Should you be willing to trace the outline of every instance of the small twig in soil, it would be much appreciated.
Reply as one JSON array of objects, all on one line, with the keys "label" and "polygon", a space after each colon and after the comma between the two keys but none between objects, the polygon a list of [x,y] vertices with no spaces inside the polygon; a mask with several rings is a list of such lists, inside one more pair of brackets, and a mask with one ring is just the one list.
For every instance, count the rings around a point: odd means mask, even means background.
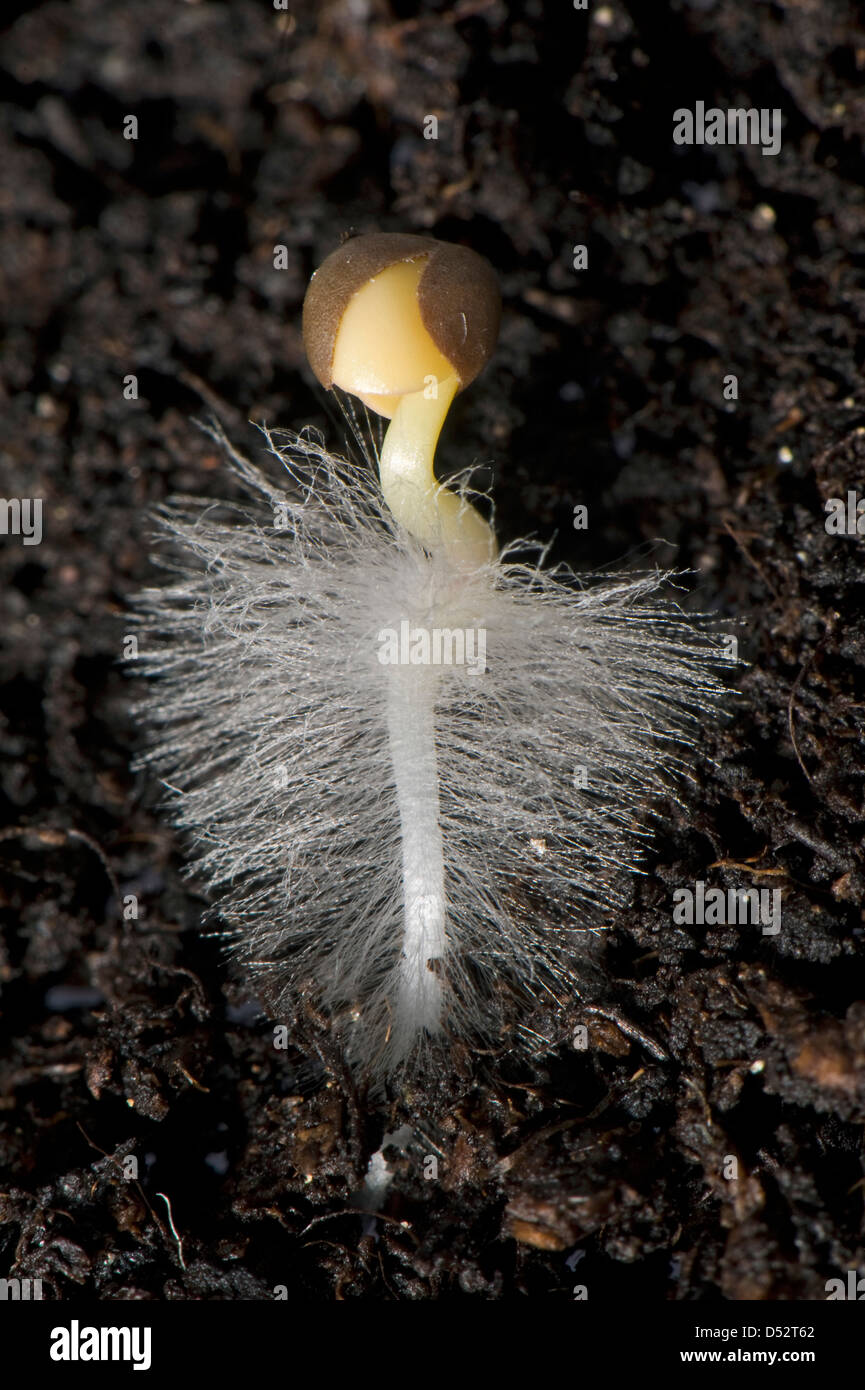
[{"label": "small twig in soil", "polygon": [[0,833],[0,841],[15,838],[34,837],[44,848],[62,848],[71,841],[77,841],[83,843],[99,858],[111,886],[117,911],[119,911],[121,900],[119,884],[107,856],[97,841],[86,833],[77,829],[47,828],[20,825],[3,829]]},{"label": "small twig in soil", "polygon": [[182,1268],[185,1270],[186,1266],[183,1254],[183,1243],[177,1231],[174,1223],[171,1204],[170,1200],[166,1194],[159,1192],[154,1194],[165,1202],[167,1209],[169,1226],[173,1237],[177,1245],[179,1260]]}]

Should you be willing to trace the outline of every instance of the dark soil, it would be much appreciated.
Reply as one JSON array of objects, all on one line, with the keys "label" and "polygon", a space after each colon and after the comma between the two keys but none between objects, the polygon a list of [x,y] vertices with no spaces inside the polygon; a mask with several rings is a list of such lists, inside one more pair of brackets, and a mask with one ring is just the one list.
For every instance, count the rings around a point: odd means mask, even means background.
[{"label": "dark soil", "polygon": [[[591,14],[534,0],[343,0],[209,3],[21,2],[7,6],[2,60],[3,496],[44,498],[43,544],[2,535],[0,946],[3,1047],[0,1069],[0,1272],[43,1278],[47,1298],[267,1299],[277,1286],[310,1299],[571,1296],[578,1281],[597,1299],[823,1299],[826,1280],[864,1263],[862,1142],[865,1101],[863,886],[863,538],[826,533],[824,502],[865,490],[865,164],[865,36],[844,0],[699,0],[593,6]],[[496,360],[454,409],[444,450],[452,464],[493,463],[500,535],[559,532],[554,555],[589,570],[639,561],[692,570],[693,605],[716,610],[738,636],[743,662],[732,718],[706,730],[697,784],[665,813],[631,911],[610,919],[592,999],[613,1018],[574,1005],[532,1067],[501,1056],[460,1059],[457,1077],[374,1102],[344,1074],[325,1019],[299,1018],[288,1051],[274,1050],[272,1024],[199,924],[206,903],[182,875],[187,852],[158,814],[158,788],[128,770],[139,744],[122,660],[128,597],[150,579],[148,508],[175,492],[223,496],[231,486],[213,444],[191,421],[215,412],[240,448],[260,449],[249,419],[323,427],[342,444],[303,360],[299,312],[308,275],[347,232],[375,228],[428,232],[481,250],[501,275],[506,312]],[[672,925],[672,892],[695,881],[782,889],[783,930]],[[674,146],[672,111],[695,104],[782,109],[782,149]],[[377,1224],[355,1210],[370,1154],[404,1124],[413,1129]],[[572,529],[574,503],[589,505],[589,531]],[[590,1025],[586,1052],[567,1041],[580,1021]],[[572,269],[574,245],[588,246],[588,270]],[[439,140],[423,139],[425,115],[438,115]],[[126,116],[138,117],[138,140],[122,138]],[[727,375],[738,377],[738,401],[723,399]],[[122,918],[130,894],[142,905],[138,920]],[[274,245],[285,245],[287,270],[273,269]]]}]

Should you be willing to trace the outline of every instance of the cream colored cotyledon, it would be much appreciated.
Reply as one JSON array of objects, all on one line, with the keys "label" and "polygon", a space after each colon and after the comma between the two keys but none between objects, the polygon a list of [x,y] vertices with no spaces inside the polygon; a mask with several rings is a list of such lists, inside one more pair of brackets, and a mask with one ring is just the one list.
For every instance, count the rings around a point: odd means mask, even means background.
[{"label": "cream colored cotyledon", "polygon": [[311,364],[325,386],[338,386],[390,421],[381,451],[379,468],[382,493],[395,518],[424,545],[432,549],[444,546],[455,566],[469,569],[488,563],[496,553],[493,531],[472,505],[435,481],[434,456],[441,427],[457,391],[470,383],[493,350],[500,318],[500,293],[487,263],[471,251],[422,237],[394,234],[373,234],[351,240],[328,258],[312,278],[304,303],[304,335]]}]

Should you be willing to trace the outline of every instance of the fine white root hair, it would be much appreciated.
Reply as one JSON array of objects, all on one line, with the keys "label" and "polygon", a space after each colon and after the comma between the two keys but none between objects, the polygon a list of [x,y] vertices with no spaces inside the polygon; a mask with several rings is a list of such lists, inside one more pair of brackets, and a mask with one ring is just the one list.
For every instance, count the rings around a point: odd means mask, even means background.
[{"label": "fine white root hair", "polygon": [[[139,597],[139,668],[154,681],[139,708],[150,730],[143,762],[163,777],[175,821],[196,848],[192,871],[208,884],[222,925],[242,963],[265,977],[279,1008],[289,1012],[305,994],[329,1011],[351,1060],[382,1074],[421,1057],[431,1044],[515,1042],[520,1012],[539,999],[553,1009],[574,996],[583,936],[627,903],[654,805],[688,773],[690,746],[723,695],[721,646],[706,623],[683,615],[668,596],[670,577],[657,572],[582,580],[566,569],[549,570],[524,542],[473,573],[455,573],[395,524],[372,472],[330,454],[315,435],[273,435],[263,433],[284,474],[279,483],[221,441],[250,501],[228,505],[183,498],[161,510],[161,563],[169,578]],[[461,634],[483,661],[423,664],[423,634]],[[417,664],[382,664],[384,634],[410,637]]]}]

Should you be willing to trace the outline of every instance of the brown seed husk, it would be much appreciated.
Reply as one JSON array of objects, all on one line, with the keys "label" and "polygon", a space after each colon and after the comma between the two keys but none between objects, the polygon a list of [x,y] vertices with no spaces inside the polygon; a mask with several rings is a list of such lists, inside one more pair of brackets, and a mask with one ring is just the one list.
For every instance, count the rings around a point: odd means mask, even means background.
[{"label": "brown seed husk", "polygon": [[427,257],[427,264],[419,282],[418,299],[422,320],[436,346],[453,366],[462,389],[479,374],[495,348],[501,316],[501,301],[497,280],[487,261],[469,248],[411,234],[372,233],[353,238],[328,256],[310,280],[303,305],[303,336],[308,360],[319,381],[329,390],[333,383],[332,368],[336,338],[343,314],[356,291],[393,263]]}]

